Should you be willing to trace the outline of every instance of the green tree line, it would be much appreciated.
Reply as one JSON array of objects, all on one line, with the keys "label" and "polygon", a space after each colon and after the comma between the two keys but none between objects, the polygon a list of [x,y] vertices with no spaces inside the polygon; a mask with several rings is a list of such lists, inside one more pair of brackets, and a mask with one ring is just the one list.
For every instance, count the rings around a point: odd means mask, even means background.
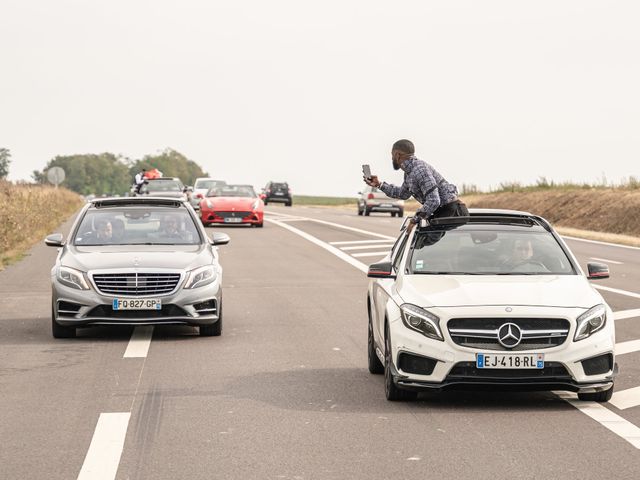
[{"label": "green tree line", "polygon": [[90,154],[82,154],[58,156],[50,160],[42,171],[33,171],[32,178],[39,183],[47,183],[47,170],[55,166],[63,168],[66,174],[63,185],[71,190],[84,195],[92,194],[99,195],[123,195],[129,191],[136,173],[143,169],[149,170],[155,168],[161,171],[165,177],[178,177],[187,185],[192,185],[197,177],[208,176],[197,163],[189,159],[178,151],[169,148],[157,154],[146,155],[141,159],[133,160],[112,153]]}]

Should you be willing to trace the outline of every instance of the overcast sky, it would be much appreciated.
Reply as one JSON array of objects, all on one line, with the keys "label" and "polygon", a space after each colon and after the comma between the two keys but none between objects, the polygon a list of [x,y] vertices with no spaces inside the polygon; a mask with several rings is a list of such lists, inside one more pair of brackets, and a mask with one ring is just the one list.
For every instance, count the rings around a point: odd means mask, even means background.
[{"label": "overcast sky", "polygon": [[170,146],[194,160],[214,177],[261,187],[269,180],[288,180],[295,194],[352,195],[361,189],[361,163],[369,163],[384,181],[401,182],[402,176],[391,169],[390,145],[399,138],[413,139],[419,157],[433,164],[450,182],[488,187],[504,181],[534,182],[540,175],[554,180],[593,181],[640,175],[640,1],[487,1],[269,0],[181,1],[1,0],[0,5],[0,146],[12,150],[11,179],[27,179],[56,155],[111,151],[134,159]]}]

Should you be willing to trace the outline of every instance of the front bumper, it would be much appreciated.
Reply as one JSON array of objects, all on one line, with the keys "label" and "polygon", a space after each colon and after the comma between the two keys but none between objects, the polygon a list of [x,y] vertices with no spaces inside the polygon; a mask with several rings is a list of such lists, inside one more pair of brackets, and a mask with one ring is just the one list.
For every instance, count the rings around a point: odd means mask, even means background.
[{"label": "front bumper", "polygon": [[[236,212],[223,212],[201,211],[201,220],[204,225],[213,223],[218,224],[238,225],[239,224],[259,224],[263,223],[263,212],[258,211],[250,212],[246,215],[241,217],[233,217],[231,215]],[[231,218],[235,221],[229,221]],[[236,221],[234,220],[240,219],[240,221]],[[225,216],[218,215],[220,214],[225,215]]]},{"label": "front bumper", "polygon": [[211,284],[194,289],[183,289],[181,284],[173,294],[149,297],[162,299],[162,310],[134,310],[114,311],[112,307],[113,298],[125,298],[112,295],[104,295],[97,291],[92,286],[90,290],[77,290],[61,284],[52,278],[52,303],[53,315],[57,323],[64,326],[113,325],[187,325],[198,326],[215,324],[219,319],[218,313],[221,307],[221,292],[220,277]]},{"label": "front bumper", "polygon": [[371,202],[367,202],[366,207],[369,211],[376,212],[399,212],[403,210],[404,206],[396,203],[389,204],[387,203]]},{"label": "front bumper", "polygon": [[[563,344],[549,348],[517,351],[512,353],[544,353],[545,369],[476,369],[476,353],[509,353],[509,351],[499,352],[461,346],[453,342],[443,321],[443,333],[445,341],[433,340],[405,327],[401,320],[390,322],[393,365],[391,371],[394,381],[398,387],[411,390],[439,390],[477,388],[528,390],[564,390],[583,393],[589,393],[609,390],[613,385],[617,370],[614,353],[615,339],[612,322],[604,329],[585,339],[578,342],[572,341],[576,327],[572,326],[568,337]],[[399,359],[402,353],[433,359],[435,363],[429,376],[401,371]],[[609,370],[598,374],[586,375],[582,361],[606,355],[612,356]]]}]

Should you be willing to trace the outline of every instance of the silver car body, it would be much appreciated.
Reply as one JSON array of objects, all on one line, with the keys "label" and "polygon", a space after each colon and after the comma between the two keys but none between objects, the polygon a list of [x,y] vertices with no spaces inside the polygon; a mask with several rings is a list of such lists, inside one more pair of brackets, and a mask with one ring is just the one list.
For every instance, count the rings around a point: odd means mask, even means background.
[{"label": "silver car body", "polygon": [[[59,328],[93,325],[142,325],[179,324],[206,327],[220,321],[222,269],[218,261],[217,244],[227,244],[230,238],[223,234],[214,234],[214,240],[209,239],[191,206],[185,201],[169,198],[147,197],[131,197],[114,199],[96,199],[85,206],[76,219],[67,242],[62,242],[62,234],[50,235],[46,240],[47,245],[61,247],[51,274],[52,296],[52,317],[54,336]],[[94,244],[99,242],[85,240],[91,236],[80,231],[80,226],[85,227],[89,219],[102,215],[122,218],[128,212],[136,212],[137,217],[131,218],[129,226],[137,240],[119,240],[117,244]],[[148,218],[169,212],[188,226],[188,239],[180,244],[162,243],[157,234],[150,234],[136,227],[145,222],[140,211],[149,212]],[[161,302],[160,310],[114,310],[114,301],[142,299]],[[201,286],[190,287],[194,275],[199,275],[198,271],[206,271],[208,276]],[[76,333],[67,328],[67,336],[72,336]]]},{"label": "silver car body", "polygon": [[404,200],[391,198],[377,188],[368,186],[360,193],[358,200],[358,214],[367,216],[372,212],[381,212],[390,213],[394,216],[404,216]]}]

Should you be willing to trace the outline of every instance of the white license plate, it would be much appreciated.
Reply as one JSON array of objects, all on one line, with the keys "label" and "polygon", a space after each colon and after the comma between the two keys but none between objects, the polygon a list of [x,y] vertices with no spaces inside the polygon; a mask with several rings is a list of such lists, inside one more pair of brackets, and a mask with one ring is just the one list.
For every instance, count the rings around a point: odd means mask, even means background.
[{"label": "white license plate", "polygon": [[161,310],[162,306],[160,299],[114,299],[112,303],[113,310]]},{"label": "white license plate", "polygon": [[389,208],[393,206],[390,204],[381,204],[381,207],[385,208]]},{"label": "white license plate", "polygon": [[242,218],[225,218],[224,221],[226,223],[240,223],[242,222]]},{"label": "white license plate", "polygon": [[483,353],[478,353],[476,357],[476,367],[479,369],[544,369],[544,354],[505,354]]},{"label": "white license plate", "polygon": [[285,194],[282,192],[276,192],[275,195],[278,196],[282,196]]}]

